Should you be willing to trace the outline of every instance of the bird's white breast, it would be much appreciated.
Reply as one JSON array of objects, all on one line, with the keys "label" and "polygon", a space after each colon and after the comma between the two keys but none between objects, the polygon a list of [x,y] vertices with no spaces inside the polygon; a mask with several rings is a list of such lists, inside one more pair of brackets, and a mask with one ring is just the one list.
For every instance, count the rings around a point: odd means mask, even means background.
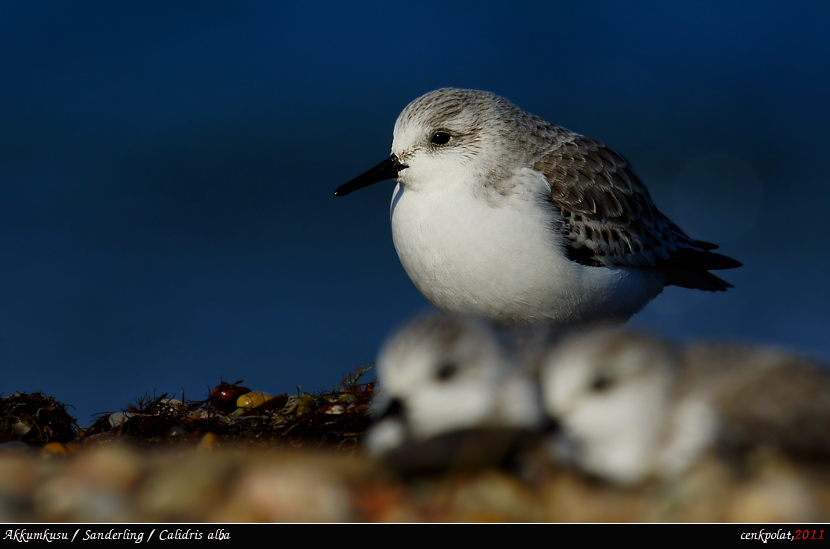
[{"label": "bird's white breast", "polygon": [[624,268],[587,267],[571,261],[564,256],[563,236],[554,229],[559,214],[543,201],[550,191],[542,175],[530,169],[522,169],[514,176],[516,184],[505,195],[465,182],[434,182],[427,188],[413,189],[400,184],[395,189],[391,206],[391,221],[394,244],[405,270],[423,295],[438,308],[447,312],[478,315],[504,322],[530,322],[547,320],[566,324],[618,317],[625,321],[661,291],[663,284],[662,274]]}]

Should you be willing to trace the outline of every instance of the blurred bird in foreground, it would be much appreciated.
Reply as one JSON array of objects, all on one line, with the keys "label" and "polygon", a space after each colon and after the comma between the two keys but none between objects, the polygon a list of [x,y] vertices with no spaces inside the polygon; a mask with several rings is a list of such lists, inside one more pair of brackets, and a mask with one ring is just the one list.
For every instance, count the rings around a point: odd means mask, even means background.
[{"label": "blurred bird in foreground", "polygon": [[509,351],[494,330],[484,323],[471,318],[435,315],[418,318],[393,335],[383,347],[378,357],[377,368],[380,389],[373,406],[374,424],[366,434],[365,446],[372,453],[385,456],[402,469],[423,470],[493,464],[507,457],[526,437],[541,430],[543,418],[537,384],[509,356]]},{"label": "blurred bird in foreground", "polygon": [[641,333],[600,329],[577,334],[549,347],[539,361],[542,396],[546,412],[561,428],[548,445],[553,457],[573,462],[583,470],[618,484],[635,484],[652,477],[666,479],[678,476],[707,454],[714,454],[733,463],[755,449],[767,448],[795,458],[821,459],[830,464],[830,368],[809,360],[769,349],[719,345],[695,345],[683,347]]}]

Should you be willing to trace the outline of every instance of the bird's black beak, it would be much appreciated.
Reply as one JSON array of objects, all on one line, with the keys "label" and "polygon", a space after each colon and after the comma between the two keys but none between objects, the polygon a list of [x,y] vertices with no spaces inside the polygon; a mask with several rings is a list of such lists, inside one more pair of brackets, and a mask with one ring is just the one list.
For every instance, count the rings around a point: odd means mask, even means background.
[{"label": "bird's black beak", "polygon": [[401,163],[395,155],[391,155],[390,157],[361,175],[336,189],[333,196],[344,196],[352,192],[362,188],[385,180],[397,178],[399,172],[408,166]]},{"label": "bird's black beak", "polygon": [[402,401],[397,398],[393,398],[389,404],[373,421],[378,422],[388,418],[400,417],[405,415],[405,407]]},{"label": "bird's black beak", "polygon": [[544,433],[551,435],[556,435],[562,432],[562,426],[558,419],[552,416],[548,415],[545,419],[545,421],[542,429]]}]

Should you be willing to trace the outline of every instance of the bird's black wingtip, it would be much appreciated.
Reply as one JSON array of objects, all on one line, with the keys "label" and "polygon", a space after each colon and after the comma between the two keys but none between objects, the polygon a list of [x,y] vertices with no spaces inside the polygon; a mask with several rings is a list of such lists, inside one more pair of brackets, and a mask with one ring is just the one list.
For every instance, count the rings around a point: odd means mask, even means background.
[{"label": "bird's black wingtip", "polygon": [[707,271],[701,271],[667,270],[666,285],[672,285],[692,289],[696,289],[713,292],[722,292],[734,287],[732,284]]}]

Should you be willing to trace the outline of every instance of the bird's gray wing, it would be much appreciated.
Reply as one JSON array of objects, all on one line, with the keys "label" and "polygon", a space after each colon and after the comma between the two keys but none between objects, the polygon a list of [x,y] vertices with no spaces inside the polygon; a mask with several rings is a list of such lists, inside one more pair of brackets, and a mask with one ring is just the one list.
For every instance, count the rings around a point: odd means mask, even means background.
[{"label": "bird's gray wing", "polygon": [[623,156],[601,143],[576,134],[570,134],[554,148],[545,152],[532,168],[544,174],[551,188],[551,203],[560,213],[569,248],[568,253],[571,259],[586,265],[611,267],[620,266],[664,269],[667,273],[667,284],[717,291],[725,289],[731,285],[706,271],[740,266],[739,262],[725,256],[711,252],[717,245],[692,239],[657,209],[646,188]]}]

